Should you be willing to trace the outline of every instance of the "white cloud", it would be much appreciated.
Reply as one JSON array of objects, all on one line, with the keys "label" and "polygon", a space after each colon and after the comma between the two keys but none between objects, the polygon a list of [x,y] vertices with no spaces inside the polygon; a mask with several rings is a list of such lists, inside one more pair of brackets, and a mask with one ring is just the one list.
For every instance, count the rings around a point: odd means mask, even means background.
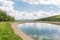
[{"label": "white cloud", "polygon": [[26,2],[30,4],[49,4],[56,5],[60,5],[60,0],[22,0],[20,1]]},{"label": "white cloud", "polygon": [[25,12],[16,11],[9,14],[9,15],[13,16],[17,19],[19,20],[20,19],[38,19],[46,17],[55,15],[60,14],[60,13],[46,12],[42,11],[41,11],[29,13],[24,11]]},{"label": "white cloud", "polygon": [[13,9],[14,7],[13,8],[14,2],[5,0],[0,0],[0,1],[2,4],[2,6],[0,6],[1,9],[6,11],[9,12],[13,10],[15,9]]},{"label": "white cloud", "polygon": [[[32,13],[29,13],[24,11],[25,12],[15,11],[13,6],[15,3],[11,1],[7,1],[7,0],[0,0],[1,3],[2,3],[2,6],[0,6],[0,9],[4,10],[5,11],[9,13],[9,15],[13,16],[13,17],[15,17],[15,19],[38,19],[39,18],[47,17],[47,16],[56,15],[57,13],[53,13],[52,15],[50,12],[38,11],[38,12],[32,12]],[[37,0],[35,0],[36,1],[38,2]],[[25,1],[25,0],[22,1]],[[32,0],[31,0],[32,1]],[[34,1],[34,0],[33,1]],[[58,14],[59,14],[59,13]]]}]

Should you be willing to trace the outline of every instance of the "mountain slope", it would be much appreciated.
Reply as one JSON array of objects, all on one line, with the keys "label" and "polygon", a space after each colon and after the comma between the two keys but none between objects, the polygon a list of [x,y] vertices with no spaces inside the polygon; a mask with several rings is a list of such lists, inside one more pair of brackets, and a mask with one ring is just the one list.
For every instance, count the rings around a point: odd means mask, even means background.
[{"label": "mountain slope", "polygon": [[60,15],[55,15],[57,16],[53,16],[49,17],[36,20],[37,21],[60,21]]}]

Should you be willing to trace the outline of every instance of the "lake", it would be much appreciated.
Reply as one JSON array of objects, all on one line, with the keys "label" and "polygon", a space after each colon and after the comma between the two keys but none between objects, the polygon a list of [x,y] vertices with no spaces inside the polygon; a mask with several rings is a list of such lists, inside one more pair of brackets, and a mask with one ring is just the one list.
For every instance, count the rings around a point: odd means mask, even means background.
[{"label": "lake", "polygon": [[18,25],[19,29],[20,29],[26,34],[31,37],[35,40],[60,40],[60,25],[56,25],[47,23],[22,23],[24,24],[20,24]]}]

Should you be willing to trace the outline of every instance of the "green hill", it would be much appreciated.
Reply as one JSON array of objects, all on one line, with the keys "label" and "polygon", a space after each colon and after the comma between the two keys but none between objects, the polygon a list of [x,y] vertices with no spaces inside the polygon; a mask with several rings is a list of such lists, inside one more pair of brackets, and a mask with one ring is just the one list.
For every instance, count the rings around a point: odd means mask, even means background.
[{"label": "green hill", "polygon": [[36,20],[37,21],[60,21],[60,15],[55,15],[57,16],[53,16],[49,17]]}]

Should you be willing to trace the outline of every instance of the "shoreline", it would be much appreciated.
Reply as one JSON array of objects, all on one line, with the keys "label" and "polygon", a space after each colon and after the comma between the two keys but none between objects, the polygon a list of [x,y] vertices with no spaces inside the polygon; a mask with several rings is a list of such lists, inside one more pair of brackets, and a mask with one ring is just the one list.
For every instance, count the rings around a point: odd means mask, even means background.
[{"label": "shoreline", "polygon": [[[13,22],[15,23],[11,23],[11,26],[15,34],[16,34],[22,38],[24,40],[28,40],[26,39],[30,40],[34,40],[34,39],[30,37],[23,32],[18,28],[18,24],[25,23],[23,22]],[[60,22],[56,22],[50,21],[37,21],[33,23],[39,22],[37,23],[40,23],[41,22],[54,24],[59,25],[60,23]],[[29,22],[28,21],[28,23],[29,23]],[[31,22],[30,21],[30,23],[31,23]]]},{"label": "shoreline", "polygon": [[16,23],[12,23],[11,26],[15,34],[16,34],[22,38],[24,40],[28,40],[26,39],[31,40],[35,40],[33,39],[32,38],[28,36],[18,28],[18,24],[20,23],[14,22]]}]

